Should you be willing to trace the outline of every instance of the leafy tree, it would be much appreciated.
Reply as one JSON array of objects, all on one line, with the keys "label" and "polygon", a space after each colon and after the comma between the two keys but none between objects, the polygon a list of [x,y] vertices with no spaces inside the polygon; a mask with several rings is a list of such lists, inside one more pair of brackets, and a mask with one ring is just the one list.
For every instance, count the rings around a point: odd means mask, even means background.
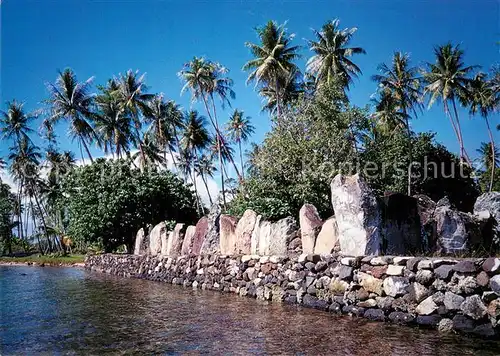
[{"label": "leafy tree", "polygon": [[285,28],[285,24],[279,25],[273,21],[268,21],[266,25],[256,29],[257,34],[260,44],[246,42],[245,46],[249,48],[251,53],[254,58],[247,62],[243,67],[243,71],[250,71],[246,84],[255,81],[256,85],[268,88],[267,91],[273,91],[276,104],[277,116],[279,118],[283,109],[284,104],[283,100],[284,94],[282,88],[286,78],[290,78],[291,74],[300,72],[297,66],[294,62],[299,56],[298,51],[300,47],[291,45],[291,43],[295,35],[287,33]]},{"label": "leafy tree", "polygon": [[213,178],[216,171],[217,170],[213,162],[213,155],[205,151],[197,160],[194,165],[194,170],[197,175],[201,177],[205,187],[211,206],[213,202],[210,191],[208,187],[207,179],[208,177]]},{"label": "leafy tree", "polygon": [[9,185],[5,184],[0,179],[0,255],[7,253],[12,254],[12,238],[13,236],[12,231],[17,223],[14,219],[16,213],[15,208],[15,201],[16,199],[14,195],[10,190]]},{"label": "leafy tree", "polygon": [[89,144],[98,137],[97,136],[92,125],[92,111],[93,97],[90,92],[90,88],[93,78],[89,78],[86,82],[78,82],[76,75],[71,69],[67,68],[63,72],[59,72],[59,76],[54,84],[48,82],[47,87],[49,91],[50,97],[47,102],[50,106],[50,115],[45,122],[46,127],[51,131],[54,125],[61,120],[67,121],[69,126],[69,135],[72,139],[76,138],[81,146],[83,146],[92,163],[93,159],[89,149]]},{"label": "leafy tree", "polygon": [[307,62],[307,71],[315,77],[316,82],[316,86],[324,84],[328,85],[332,85],[334,81],[339,80],[344,87],[348,89],[353,77],[357,77],[361,72],[360,68],[350,59],[353,55],[366,53],[364,49],[360,47],[348,47],[350,41],[358,28],[347,28],[342,31],[339,27],[340,22],[337,18],[332,21],[328,22],[323,25],[321,31],[312,29],[317,41],[310,40],[308,43],[310,50],[315,53]]},{"label": "leafy tree", "polygon": [[239,152],[240,156],[240,160],[242,175],[244,177],[243,155],[242,152],[241,143],[247,141],[249,137],[254,131],[254,127],[251,125],[249,116],[244,117],[244,112],[236,109],[231,116],[226,128],[227,131],[230,138],[234,142],[238,144]]},{"label": "leafy tree", "polygon": [[[262,107],[262,111],[269,111],[273,116],[277,109],[278,97],[282,106],[287,107],[299,98],[300,94],[304,92],[304,84],[301,77],[301,72],[293,71],[284,77],[279,77],[277,87],[280,92],[276,92],[275,86],[262,86],[259,90],[259,95],[263,97],[264,101],[264,106]],[[279,116],[277,119],[279,124]]]},{"label": "leafy tree", "polygon": [[[410,67],[410,58],[408,54],[399,52],[395,52],[392,60],[392,64],[390,67],[383,63],[378,67],[381,74],[373,76],[372,79],[379,83],[379,87],[386,104],[390,103],[396,110],[397,115],[402,119],[408,138],[407,142],[411,145],[411,130],[409,120],[412,116],[416,118],[416,112],[422,105],[420,101],[422,96],[420,80],[418,76],[418,67]],[[408,172],[407,181],[407,194],[411,196],[411,174]],[[409,156],[409,162],[412,162],[412,149],[410,145],[408,152]]]},{"label": "leafy tree", "polygon": [[22,139],[26,139],[29,140],[29,134],[34,131],[31,127],[33,120],[37,117],[36,113],[26,113],[23,108],[24,104],[15,100],[7,103],[7,111],[0,111],[1,116],[0,121],[0,132],[2,135],[2,139],[9,140],[13,140],[16,145],[19,145]]},{"label": "leafy tree", "polygon": [[479,183],[483,191],[500,191],[500,176],[499,172],[496,168],[500,167],[500,155],[496,146],[492,150],[491,142],[488,143],[482,142],[480,148],[476,150],[480,155],[479,159],[480,161],[481,167],[478,169]]},{"label": "leafy tree", "polygon": [[110,161],[103,159],[97,159],[94,164],[76,168],[62,182],[65,202],[68,212],[68,233],[71,238],[84,244],[98,244],[103,246],[106,251],[112,251],[122,244],[127,245],[128,251],[132,250],[137,231],[148,223],[156,224],[161,221],[170,220],[186,223],[193,223],[197,217],[195,209],[195,199],[189,188],[170,172],[153,169],[143,171],[132,167],[129,161],[123,160]]},{"label": "leafy tree", "polygon": [[[424,94],[429,94],[430,97],[428,106],[431,107],[438,98],[442,101],[444,110],[450,121],[457,138],[460,148],[460,160],[465,160],[471,167],[471,162],[464,145],[456,101],[459,100],[463,103],[466,102],[469,95],[468,86],[471,80],[469,76],[478,66],[466,66],[463,60],[464,52],[458,45],[454,46],[450,43],[438,47],[434,50],[436,62],[427,64],[428,68],[423,74],[423,78],[426,84],[424,90]],[[450,102],[455,116],[451,115],[449,107]]]}]

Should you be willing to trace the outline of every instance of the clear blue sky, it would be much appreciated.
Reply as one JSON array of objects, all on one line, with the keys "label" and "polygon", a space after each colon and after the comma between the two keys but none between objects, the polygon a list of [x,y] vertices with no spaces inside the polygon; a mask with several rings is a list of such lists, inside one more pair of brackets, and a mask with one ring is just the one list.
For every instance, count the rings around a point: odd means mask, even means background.
[{"label": "clear blue sky", "polygon": [[[72,67],[81,81],[95,75],[95,84],[101,84],[114,75],[132,68],[147,73],[147,82],[152,92],[162,92],[185,107],[190,107],[189,95],[180,96],[181,84],[176,74],[185,62],[196,56],[204,56],[220,62],[230,69],[237,97],[233,105],[252,117],[257,130],[253,140],[259,142],[269,128],[268,115],[260,113],[261,101],[251,86],[245,86],[246,75],[240,68],[251,57],[243,42],[256,40],[254,28],[271,19],[281,22],[288,21],[287,28],[296,35],[295,43],[305,45],[304,38],[311,38],[311,28],[320,28],[325,21],[339,17],[342,27],[359,27],[352,44],[363,47],[367,53],[354,59],[364,73],[349,92],[353,105],[365,106],[377,86],[369,79],[380,62],[388,62],[394,50],[409,51],[415,64],[433,60],[433,46],[450,41],[461,44],[466,53],[465,59],[468,64],[479,64],[485,69],[499,61],[500,19],[499,2],[494,0],[480,1],[290,1],[156,1],[25,0],[3,0],[0,6],[1,16],[1,101],[3,110],[5,101],[15,99],[25,101],[27,110],[36,109],[47,95],[44,83],[56,80],[57,70]],[[430,130],[438,133],[438,140],[457,153],[456,140],[439,104],[429,111],[425,111],[412,125],[416,131]],[[488,141],[484,123],[479,119],[470,120],[466,112],[462,111],[464,138],[469,153],[473,154],[481,141]],[[76,143],[68,142],[65,136],[66,127],[61,126],[58,130],[61,148],[78,151]],[[305,47],[299,64],[303,67],[310,54]],[[1,141],[0,155],[6,154],[7,142]],[[499,123],[499,115],[492,118],[493,123]],[[222,116],[227,119],[229,109]]]}]

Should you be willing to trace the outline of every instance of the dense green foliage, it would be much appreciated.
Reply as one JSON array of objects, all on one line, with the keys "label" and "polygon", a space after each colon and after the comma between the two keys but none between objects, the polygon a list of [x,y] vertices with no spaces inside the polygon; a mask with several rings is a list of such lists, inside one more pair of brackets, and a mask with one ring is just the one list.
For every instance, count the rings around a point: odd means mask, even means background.
[{"label": "dense green foliage", "polygon": [[131,167],[130,161],[125,160],[109,161],[102,159],[97,159],[94,164],[77,168],[63,180],[63,192],[68,215],[68,233],[73,239],[82,241],[88,244],[96,244],[101,246],[107,251],[111,251],[124,243],[130,252],[137,232],[148,223],[153,225],[166,220],[174,220],[178,222],[193,223],[197,217],[195,209],[195,200],[191,191],[184,185],[182,181],[169,172],[165,171],[150,170],[142,171]]},{"label": "dense green foliage", "polygon": [[15,196],[11,193],[10,188],[7,184],[4,184],[0,179],[0,255],[12,252],[12,229],[17,225],[13,221],[14,212],[15,208]]}]

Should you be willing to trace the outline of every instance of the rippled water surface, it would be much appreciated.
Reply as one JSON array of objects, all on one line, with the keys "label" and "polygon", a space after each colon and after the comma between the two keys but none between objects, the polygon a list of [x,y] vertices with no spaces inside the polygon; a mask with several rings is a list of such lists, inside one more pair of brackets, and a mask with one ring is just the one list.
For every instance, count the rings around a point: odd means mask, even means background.
[{"label": "rippled water surface", "polygon": [[253,354],[390,355],[500,355],[500,344],[461,336],[443,336],[434,331],[390,325],[345,317],[336,317],[324,312],[284,305],[280,305],[208,291],[199,291],[148,281],[118,278],[70,268],[0,267],[0,355],[73,354],[98,355],[107,354]]}]

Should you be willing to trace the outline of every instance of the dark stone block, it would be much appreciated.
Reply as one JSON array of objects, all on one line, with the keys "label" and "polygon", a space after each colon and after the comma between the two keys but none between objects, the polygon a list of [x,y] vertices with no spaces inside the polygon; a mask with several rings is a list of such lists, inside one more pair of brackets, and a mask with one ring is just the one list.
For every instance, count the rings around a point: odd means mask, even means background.
[{"label": "dark stone block", "polygon": [[445,280],[449,280],[451,277],[453,273],[453,266],[449,265],[442,265],[434,270],[435,275],[440,279]]},{"label": "dark stone block", "polygon": [[341,305],[335,302],[331,302],[333,303],[329,306],[329,312],[339,314],[343,311],[342,310]]},{"label": "dark stone block", "polygon": [[473,332],[473,331],[475,327],[475,322],[471,319],[463,315],[454,315],[456,316],[452,319],[453,323],[453,328],[460,331],[468,333]]},{"label": "dark stone block", "polygon": [[410,324],[415,320],[415,317],[410,314],[402,312],[391,312],[388,317],[390,321],[394,323],[403,325]]},{"label": "dark stone block", "polygon": [[430,326],[434,327],[438,325],[442,318],[441,316],[437,315],[429,315],[427,316],[418,316],[416,319],[416,323],[423,326]]},{"label": "dark stone block", "polygon": [[327,310],[329,306],[328,302],[324,301],[325,300],[320,300],[317,298],[308,294],[305,294],[302,300],[302,304],[307,307],[322,310]]},{"label": "dark stone block", "polygon": [[379,309],[369,309],[365,311],[364,316],[365,318],[376,321],[385,321],[385,315],[383,311]]},{"label": "dark stone block", "polygon": [[463,260],[453,266],[453,270],[458,272],[465,273],[472,273],[476,272],[479,268],[473,261],[467,260]]},{"label": "dark stone block", "polygon": [[295,304],[297,303],[297,299],[296,296],[293,295],[289,295],[284,298],[284,302],[290,304]]},{"label": "dark stone block", "polygon": [[342,310],[343,313],[359,317],[361,317],[363,316],[365,312],[365,308],[359,307],[352,305],[347,305],[343,307]]},{"label": "dark stone block", "polygon": [[411,259],[407,261],[407,269],[408,269],[413,272],[417,272],[417,267],[419,262],[423,260],[423,258],[417,257],[415,258],[411,258]]}]

